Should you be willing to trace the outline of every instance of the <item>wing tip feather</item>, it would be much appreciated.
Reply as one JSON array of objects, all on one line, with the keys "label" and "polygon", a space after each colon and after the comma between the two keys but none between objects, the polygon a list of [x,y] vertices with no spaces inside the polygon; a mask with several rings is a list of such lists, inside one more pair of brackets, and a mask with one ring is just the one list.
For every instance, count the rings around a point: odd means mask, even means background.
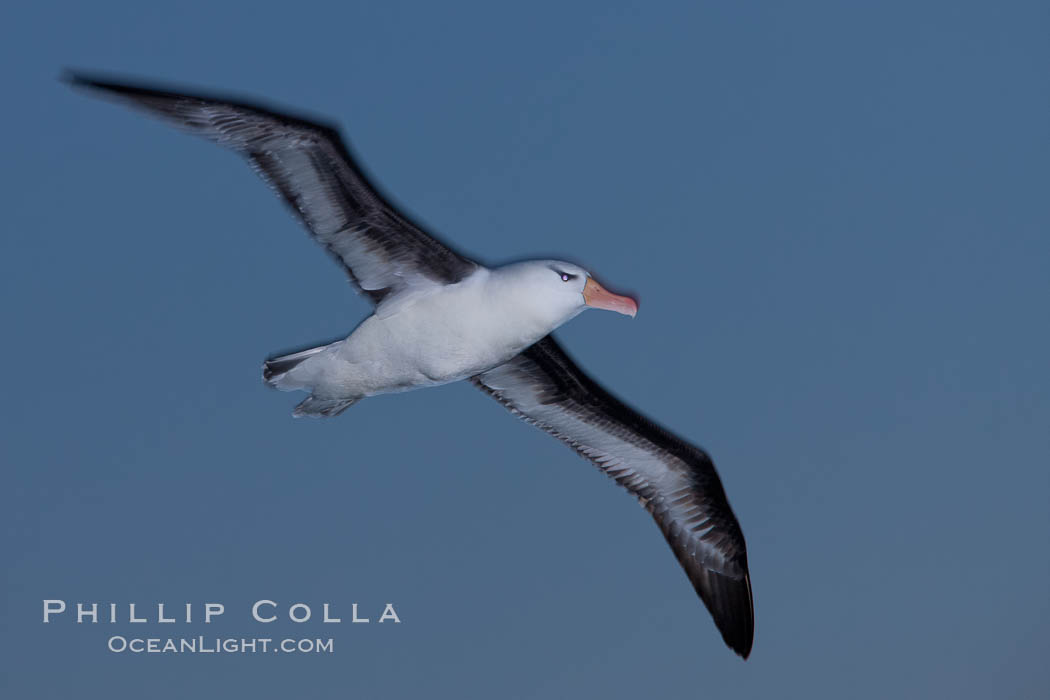
[{"label": "wing tip feather", "polygon": [[121,81],[113,77],[105,76],[78,71],[67,67],[62,69],[59,76],[59,81],[77,89],[92,89],[121,93],[132,92],[142,92],[148,90],[143,86]]},{"label": "wing tip feather", "polygon": [[743,659],[747,660],[753,647],[754,629],[753,599],[749,573],[739,580],[710,571],[705,571],[705,575],[697,577],[694,581],[694,587],[708,609],[727,646]]}]

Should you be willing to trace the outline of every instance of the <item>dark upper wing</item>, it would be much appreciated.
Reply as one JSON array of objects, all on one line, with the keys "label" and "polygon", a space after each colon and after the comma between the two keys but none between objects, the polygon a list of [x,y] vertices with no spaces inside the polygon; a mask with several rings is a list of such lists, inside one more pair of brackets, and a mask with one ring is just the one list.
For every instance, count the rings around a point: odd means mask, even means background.
[{"label": "dark upper wing", "polygon": [[193,134],[197,134],[246,156],[260,176],[269,183],[300,217],[317,241],[345,266],[350,276],[376,304],[407,289],[454,283],[470,274],[478,266],[419,229],[379,195],[356,165],[335,128],[246,104],[220,99],[174,93],[139,86],[101,81],[74,75],[68,78],[73,85],[108,92],[167,120]]},{"label": "dark upper wing", "polygon": [[550,336],[546,337],[508,362],[473,378],[473,382],[516,414],[566,443],[634,494],[655,519],[702,600],[708,608],[727,645],[746,659],[753,642],[753,606],[744,539],[710,458],[703,450],[687,443],[626,406],[585,375]]}]

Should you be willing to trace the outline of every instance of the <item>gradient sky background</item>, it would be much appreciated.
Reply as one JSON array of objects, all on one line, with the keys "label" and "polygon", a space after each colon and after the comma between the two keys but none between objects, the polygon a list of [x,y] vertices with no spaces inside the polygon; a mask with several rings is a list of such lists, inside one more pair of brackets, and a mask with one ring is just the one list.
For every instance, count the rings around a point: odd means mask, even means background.
[{"label": "gradient sky background", "polygon": [[[1050,272],[1050,10],[1045,2],[957,2],[531,3],[495,8],[492,3],[25,3],[2,10],[4,235],[0,239],[4,384],[1,509],[4,558],[0,682],[4,697],[491,698],[589,697],[1046,698],[1050,684]],[[589,312],[558,334],[581,365],[621,397],[712,453],[748,541],[757,621],[754,655],[746,664],[729,652],[648,515],[598,471],[465,384],[366,400],[333,421],[292,420],[295,397],[268,391],[258,376],[265,355],[347,333],[369,310],[279,203],[235,156],[125,109],[71,91],[55,79],[66,65],[254,96],[338,121],[382,189],[455,247],[488,263],[550,253],[581,261],[615,288],[637,290],[643,302],[637,320]],[[116,655],[105,650],[110,634],[335,637],[335,655]],[[130,603],[223,601],[228,613],[215,625],[42,625],[41,599]],[[373,609],[395,602],[402,625],[252,624],[248,609],[256,598]]]}]

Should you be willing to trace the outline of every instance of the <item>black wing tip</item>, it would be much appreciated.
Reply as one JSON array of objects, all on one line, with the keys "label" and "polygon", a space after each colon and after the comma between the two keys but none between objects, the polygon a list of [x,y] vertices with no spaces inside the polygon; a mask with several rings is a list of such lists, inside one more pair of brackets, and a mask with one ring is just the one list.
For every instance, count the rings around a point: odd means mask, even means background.
[{"label": "black wing tip", "polygon": [[728,634],[723,631],[723,638],[727,646],[743,660],[747,660],[751,654],[753,643],[753,627],[749,627],[744,630],[737,630],[738,634]]},{"label": "black wing tip", "polygon": [[713,573],[715,595],[708,599],[701,592],[701,597],[707,605],[726,645],[743,659],[747,660],[752,650],[754,634],[754,621],[753,600],[749,574],[745,574],[742,579],[733,579]]},{"label": "black wing tip", "polygon": [[[150,107],[157,111],[159,105],[169,102],[186,99],[224,102],[234,104],[224,97],[204,95],[190,91],[182,91],[179,87],[160,83],[149,84],[145,82],[114,75],[92,74],[66,69],[60,75],[59,80],[76,90],[81,90],[106,97],[127,99],[137,103],[141,106]],[[259,110],[259,107],[245,104],[240,106]]]},{"label": "black wing tip", "polygon": [[166,102],[187,100],[219,104],[273,118],[292,126],[323,133],[326,137],[343,146],[337,125],[322,116],[305,113],[300,113],[271,105],[264,101],[211,91],[159,81],[146,81],[121,75],[83,72],[65,68],[58,79],[74,88],[113,94],[139,102],[146,106],[157,109],[157,105]]},{"label": "black wing tip", "polygon": [[690,559],[681,560],[695,590],[710,614],[726,645],[739,656],[746,660],[752,651],[754,632],[754,618],[753,599],[750,578],[745,561],[743,576],[739,577],[730,576],[702,567]]},{"label": "black wing tip", "polygon": [[104,76],[100,74],[90,74],[66,68],[59,74],[59,81],[77,89],[92,89],[123,93],[156,92],[141,85],[112,76]]}]

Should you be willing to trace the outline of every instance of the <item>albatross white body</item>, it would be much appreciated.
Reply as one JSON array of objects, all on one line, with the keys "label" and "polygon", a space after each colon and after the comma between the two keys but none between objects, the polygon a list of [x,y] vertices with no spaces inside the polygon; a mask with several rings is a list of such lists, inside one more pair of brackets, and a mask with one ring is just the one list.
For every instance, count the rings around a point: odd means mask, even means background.
[{"label": "albatross white body", "polygon": [[507,361],[585,309],[586,271],[562,261],[529,261],[491,269],[479,265],[475,271],[457,284],[426,286],[386,300],[344,340],[272,360],[269,365],[278,368],[282,362],[295,362],[289,370],[271,375],[267,381],[280,390],[311,390],[315,401],[305,404],[300,413],[325,406],[329,411],[340,404],[369,396],[449,383],[469,378]]},{"label": "albatross white body", "polygon": [[562,261],[536,260],[489,269],[451,249],[398,212],[368,181],[334,128],[244,102],[71,76],[71,83],[123,100],[242,155],[291,208],[312,236],[342,267],[376,309],[344,340],[265,361],[262,378],[276,388],[311,392],[295,409],[296,415],[335,416],[362,397],[467,379],[516,415],[567,444],[631,493],[652,515],[729,647],[746,659],[753,643],[754,615],[745,541],[708,453],[650,421],[603,389],[571,360],[550,333],[589,306],[635,316],[636,302],[604,290],[586,271]]}]

